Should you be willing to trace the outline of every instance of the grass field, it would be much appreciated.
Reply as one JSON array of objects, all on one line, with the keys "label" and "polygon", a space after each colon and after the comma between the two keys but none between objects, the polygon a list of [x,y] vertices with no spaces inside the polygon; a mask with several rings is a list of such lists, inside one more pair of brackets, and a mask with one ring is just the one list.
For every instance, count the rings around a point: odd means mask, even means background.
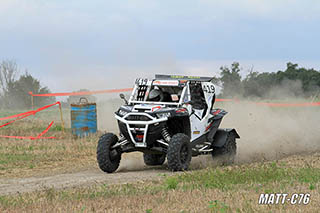
[{"label": "grass field", "polygon": [[[71,135],[70,122],[67,116],[68,111],[66,109],[64,115],[65,113],[66,128],[64,132],[62,130],[62,125],[59,117],[58,110],[47,111],[39,113],[35,116],[31,116],[25,119],[17,121],[13,124],[3,127],[0,131],[1,135],[28,136],[36,136],[42,132],[47,127],[51,121],[55,122],[49,131],[45,136],[54,136],[58,139],[26,140],[0,138],[0,177],[24,177],[38,175],[46,175],[52,173],[74,170],[96,164],[95,159],[96,145],[98,138],[98,134],[82,139],[76,139]],[[12,114],[12,112],[3,112],[2,115],[6,116]]]},{"label": "grass field", "polygon": [[76,140],[69,136],[57,133],[58,137],[66,136],[64,139],[58,140],[36,140],[32,141],[30,140],[18,141],[14,139],[0,139],[0,177],[25,177],[37,175],[47,175],[53,173],[67,171],[74,171],[79,168],[90,167],[88,166],[96,165],[95,155],[96,149],[97,137],[92,137],[84,139],[80,139]]}]

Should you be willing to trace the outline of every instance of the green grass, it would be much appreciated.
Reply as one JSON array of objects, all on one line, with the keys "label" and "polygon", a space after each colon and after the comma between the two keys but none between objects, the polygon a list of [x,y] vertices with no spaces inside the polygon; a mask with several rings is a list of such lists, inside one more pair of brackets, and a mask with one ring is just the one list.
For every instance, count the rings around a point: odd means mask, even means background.
[{"label": "green grass", "polygon": [[165,183],[167,187],[167,189],[176,189],[178,185],[178,183],[179,183],[177,178],[173,177],[168,177],[165,181]]},{"label": "green grass", "polygon": [[223,202],[222,202],[218,200],[213,200],[215,201],[209,201],[209,205],[208,207],[211,211],[216,212],[220,212],[222,213],[230,211],[229,207]]}]

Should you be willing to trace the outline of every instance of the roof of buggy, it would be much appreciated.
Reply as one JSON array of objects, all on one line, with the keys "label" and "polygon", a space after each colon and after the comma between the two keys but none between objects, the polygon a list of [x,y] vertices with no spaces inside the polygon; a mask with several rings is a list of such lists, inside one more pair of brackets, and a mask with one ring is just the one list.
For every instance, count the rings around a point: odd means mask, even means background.
[{"label": "roof of buggy", "polygon": [[190,76],[174,75],[170,75],[156,74],[155,77],[155,79],[160,80],[183,80],[194,81],[209,82],[214,78],[212,77],[206,77],[194,76]]}]

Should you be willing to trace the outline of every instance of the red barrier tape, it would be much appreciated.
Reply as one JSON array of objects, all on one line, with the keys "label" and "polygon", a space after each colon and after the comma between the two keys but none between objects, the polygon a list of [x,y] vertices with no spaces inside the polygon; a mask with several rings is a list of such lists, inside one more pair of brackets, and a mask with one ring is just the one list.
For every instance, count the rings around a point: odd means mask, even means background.
[{"label": "red barrier tape", "polygon": [[214,101],[219,102],[231,102],[235,100],[231,99],[217,99]]},{"label": "red barrier tape", "polygon": [[25,136],[4,136],[0,135],[0,137],[4,138],[19,139],[28,139],[32,140],[41,139],[56,139],[56,137],[42,137],[38,138],[40,137]]},{"label": "red barrier tape", "polygon": [[42,136],[43,135],[48,132],[48,131],[51,127],[53,125],[54,121],[52,121],[46,129],[37,136],[37,138],[41,138]]},{"label": "red barrier tape", "polygon": [[63,93],[58,93],[40,94],[34,94],[31,92],[29,92],[30,95],[35,96],[76,96],[87,95],[98,94],[109,93],[113,93],[126,92],[131,91],[134,89],[132,88],[127,88],[123,89],[114,89],[108,90],[90,91],[81,92]]},{"label": "red barrier tape", "polygon": [[[112,93],[125,92],[132,91],[132,88],[127,88],[123,89],[115,89],[107,90],[91,91],[83,92],[63,93],[59,93],[39,94],[34,94],[31,92],[29,92],[30,95],[35,96],[73,96],[90,95],[95,94]],[[275,107],[286,107],[313,106],[320,106],[320,102],[312,103],[272,103],[256,102],[258,103],[251,102],[254,104],[266,106]],[[237,99],[216,99],[216,102],[239,102],[239,100]],[[26,113],[23,113],[19,115],[21,116],[25,114]],[[0,120],[2,120],[1,117]]]},{"label": "red barrier tape", "polygon": [[[0,126],[0,128],[1,128],[10,124],[18,120],[20,120],[29,116],[34,115],[39,112],[55,105],[61,105],[61,103],[59,102],[55,102],[57,103],[52,104],[39,108],[39,109],[23,113],[2,118],[0,118],[0,122],[2,120],[6,120],[14,118],[16,118],[16,119],[9,122]],[[52,121],[47,128],[36,137],[28,136],[6,136],[0,135],[0,137],[4,138],[8,138],[25,139],[29,139],[33,140],[38,139],[53,139],[57,137],[41,137],[46,133],[47,133],[49,129],[50,129],[54,122]]]},{"label": "red barrier tape", "polygon": [[6,120],[14,118],[18,118],[24,115],[26,115],[26,117],[32,115],[32,114],[35,115],[36,113],[48,108],[58,104],[58,105],[62,105],[61,104],[59,101],[53,104],[48,105],[40,108],[36,110],[26,112],[10,116],[6,117],[0,118],[0,122],[2,120]]},{"label": "red barrier tape", "polygon": [[[277,103],[259,102],[246,102],[249,103],[263,106],[276,107],[299,107],[316,106],[320,106],[320,102],[314,102],[296,103]],[[241,102],[237,99],[216,99],[216,102]]]},{"label": "red barrier tape", "polygon": [[18,117],[18,118],[7,123],[0,126],[0,128],[1,128],[10,124],[18,120],[20,120],[33,114],[31,113],[28,114],[22,117]]},{"label": "red barrier tape", "polygon": [[[297,103],[277,103],[259,102],[249,102],[249,103],[263,106],[276,107],[299,107],[316,106],[320,106],[320,102],[315,102]],[[237,99],[216,99],[216,102],[241,102]]]},{"label": "red barrier tape", "polygon": [[28,115],[32,113],[32,112],[29,111],[29,112],[22,113],[7,117],[0,118],[0,122],[2,120],[6,120],[14,118],[20,117],[24,115]]},{"label": "red barrier tape", "polygon": [[42,135],[43,135],[50,129],[54,122],[52,121],[47,128],[36,137],[30,136],[6,136],[0,135],[0,137],[5,138],[21,139],[29,139],[33,140],[38,139],[56,139],[56,137],[42,137]]},{"label": "red barrier tape", "polygon": [[259,102],[254,104],[259,105],[274,107],[297,107],[314,106],[320,106],[320,102],[306,103],[265,103],[261,102],[259,103]]}]

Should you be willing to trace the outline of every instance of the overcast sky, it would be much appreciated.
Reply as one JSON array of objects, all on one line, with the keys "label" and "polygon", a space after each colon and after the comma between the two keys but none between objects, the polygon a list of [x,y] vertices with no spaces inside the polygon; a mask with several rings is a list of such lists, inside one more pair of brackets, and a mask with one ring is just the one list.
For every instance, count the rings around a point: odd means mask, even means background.
[{"label": "overcast sky", "polygon": [[238,61],[244,69],[243,74],[252,67],[259,72],[284,70],[288,61],[295,62],[304,67],[320,69],[320,0],[314,0],[169,0],[133,0],[129,1],[87,0],[0,0],[0,59],[15,59],[22,70],[28,69],[31,74],[38,78],[54,92],[70,91],[85,88],[93,90],[98,89],[118,88],[131,86],[135,77],[151,77],[156,73],[183,73],[195,75],[217,75],[221,65],[229,65],[234,61]]}]

